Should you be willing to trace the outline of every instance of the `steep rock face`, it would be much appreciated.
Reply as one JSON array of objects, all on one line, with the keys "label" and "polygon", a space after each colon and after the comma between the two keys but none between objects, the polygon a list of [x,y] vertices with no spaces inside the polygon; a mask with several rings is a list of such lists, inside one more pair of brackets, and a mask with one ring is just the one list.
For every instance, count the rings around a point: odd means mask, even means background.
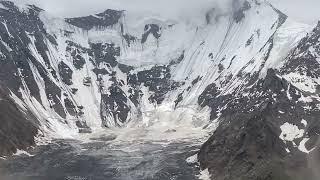
[{"label": "steep rock face", "polygon": [[0,150],[0,154],[3,156],[11,155],[13,153],[18,149],[25,149],[35,144],[34,137],[38,131],[38,124],[37,120],[29,110],[25,106],[20,106],[13,101],[9,95],[7,90],[0,88],[0,120],[1,124],[0,129],[0,144],[1,142]]},{"label": "steep rock face", "polygon": [[71,18],[67,18],[66,21],[67,22],[75,26],[86,30],[90,30],[93,28],[101,28],[111,26],[117,24],[122,15],[122,13],[123,12],[119,11],[109,9],[105,11],[104,12],[93,15],[88,16],[84,17]]},{"label": "steep rock face", "polygon": [[150,102],[158,104],[161,104],[165,98],[165,96],[167,93],[176,89],[180,86],[180,83],[172,81],[171,79],[171,75],[170,68],[167,66],[155,66],[148,70],[141,71],[136,74],[130,74],[128,78],[129,78],[128,81],[131,86],[134,87],[143,83],[144,85],[150,89],[148,90],[155,93],[153,94],[148,98]]},{"label": "steep rock face", "polygon": [[27,60],[32,61],[32,56],[29,51],[27,47],[31,40],[29,37],[30,33],[34,37],[34,41],[37,45],[36,49],[38,49],[40,54],[42,54],[47,64],[49,62],[45,53],[47,47],[42,47],[44,33],[43,24],[39,19],[38,15],[41,10],[36,8],[30,7],[30,11],[28,14],[22,13],[19,10],[12,2],[2,1],[2,5],[9,9],[1,9],[1,22],[2,22],[0,26],[1,30],[1,40],[2,40],[0,45],[2,58],[1,65],[1,81],[3,81],[13,92],[21,97],[21,93],[18,93],[19,89],[22,85],[22,81],[19,76],[24,77],[26,85],[30,87],[30,94],[40,101],[41,101],[38,87],[37,87],[30,65]]},{"label": "steep rock face", "polygon": [[[267,75],[264,80],[260,80],[252,87],[244,91],[245,96],[241,95],[232,95],[231,99],[214,96],[211,101],[215,99],[226,99],[228,108],[222,111],[219,119],[220,125],[213,135],[203,146],[199,154],[199,159],[203,167],[211,169],[212,175],[215,179],[298,179],[311,178],[313,175],[308,176],[307,161],[307,153],[315,147],[315,143],[307,147],[305,143],[312,139],[311,132],[315,129],[306,127],[303,122],[320,124],[316,120],[320,112],[314,105],[318,103],[317,98],[310,102],[304,101],[300,98],[307,95],[304,92],[293,86],[288,82],[277,75],[274,70],[269,70]],[[289,125],[296,126],[300,132],[293,132],[292,128],[288,133],[284,131],[284,125]],[[293,157],[300,160],[293,161]],[[315,108],[305,108],[310,106]],[[291,173],[295,171],[298,173]]]},{"label": "steep rock face", "polygon": [[[314,157],[318,154],[319,124],[319,95],[317,89],[318,85],[317,68],[314,68],[320,63],[316,60],[319,56],[316,50],[319,44],[318,41],[319,37],[318,26],[298,43],[297,47],[293,49],[286,59],[283,66],[276,70],[269,70],[265,78],[258,80],[253,80],[253,85],[248,84],[239,89],[239,94],[232,94],[222,95],[215,85],[209,86],[199,98],[199,104],[210,106],[214,111],[224,104],[226,108],[220,112],[219,122],[219,126],[211,138],[204,144],[199,153],[199,159],[203,168],[209,168],[213,179],[290,179],[294,180],[307,179],[318,179],[318,174],[311,168],[318,167],[318,163],[313,162],[311,164],[309,159]],[[215,112],[210,117],[216,117]]]},{"label": "steep rock face", "polygon": [[[64,113],[59,105],[60,89],[49,77],[56,77],[56,72],[50,64],[45,43],[47,41],[53,44],[56,44],[54,37],[48,34],[43,27],[43,22],[39,19],[39,14],[42,10],[32,5],[28,6],[28,11],[22,11],[10,1],[1,1],[0,16],[0,40],[0,52],[1,60],[0,64],[1,100],[1,142],[0,154],[9,155],[19,149],[24,149],[29,146],[34,145],[34,138],[38,131],[40,124],[31,107],[24,104],[20,105],[28,95],[40,103],[44,103],[41,97],[41,90],[36,80],[40,75],[43,79],[43,83],[47,86],[42,90],[52,102],[55,109],[64,117]],[[32,52],[37,52],[37,56],[42,58],[41,62],[37,61]],[[34,44],[32,48],[28,45]],[[17,97],[12,100],[12,96]],[[27,96],[24,92],[28,92]]]},{"label": "steep rock face", "polygon": [[[160,39],[160,26],[153,24],[145,24],[144,33],[134,36],[130,35],[126,28],[122,11],[109,10],[95,15],[61,20],[48,19],[40,8],[29,5],[23,7],[17,6],[13,3],[8,1],[1,1],[0,11],[1,15],[1,41],[0,45],[1,51],[1,68],[0,79],[5,87],[11,90],[35,115],[43,132],[53,132],[65,136],[59,132],[62,128],[70,129],[71,134],[82,131],[84,127],[91,128],[96,128],[116,126],[123,126],[140,115],[141,109],[140,101],[144,94],[140,88],[147,87],[152,93],[146,93],[145,97],[151,101],[146,104],[161,103],[168,92],[175,89],[180,85],[171,80],[171,70],[166,64],[159,66],[155,63],[149,67],[131,73],[135,68],[128,64],[122,63],[118,61],[139,46],[146,45],[145,49],[156,48],[156,44],[150,44],[152,37]],[[135,73],[139,77],[137,82],[128,82]],[[136,41],[137,37],[142,37],[143,41]],[[146,51],[148,56],[154,53]]]}]

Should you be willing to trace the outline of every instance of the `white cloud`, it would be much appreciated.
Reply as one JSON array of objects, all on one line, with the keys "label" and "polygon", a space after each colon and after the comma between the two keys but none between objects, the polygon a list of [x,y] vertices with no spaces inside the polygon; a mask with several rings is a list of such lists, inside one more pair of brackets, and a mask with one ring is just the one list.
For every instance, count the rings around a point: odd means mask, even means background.
[{"label": "white cloud", "polygon": [[[114,9],[121,9],[133,11],[137,10],[148,11],[155,13],[161,13],[170,16],[175,16],[182,13],[191,15],[196,12],[203,12],[217,4],[227,7],[230,0],[13,0],[16,2],[24,2],[36,4],[51,13],[57,16],[68,17],[80,16],[90,14],[97,13],[109,8]],[[320,20],[320,11],[318,10],[320,6],[320,0],[268,0],[275,6],[296,20],[308,23],[314,23],[318,20]]]},{"label": "white cloud", "polygon": [[230,0],[13,0],[16,2],[24,2],[31,3],[35,4],[51,13],[55,15],[66,17],[78,16],[100,12],[106,9],[117,9],[134,11],[136,10],[143,11],[147,11],[155,13],[161,13],[165,15],[176,15],[182,12],[186,12],[191,13],[195,12],[204,11],[218,3],[221,6],[228,3],[225,2],[230,2]]},{"label": "white cloud", "polygon": [[318,0],[269,0],[272,4],[288,15],[295,20],[311,24],[316,23],[319,19],[320,21],[320,13],[319,9],[320,5],[320,1]]}]

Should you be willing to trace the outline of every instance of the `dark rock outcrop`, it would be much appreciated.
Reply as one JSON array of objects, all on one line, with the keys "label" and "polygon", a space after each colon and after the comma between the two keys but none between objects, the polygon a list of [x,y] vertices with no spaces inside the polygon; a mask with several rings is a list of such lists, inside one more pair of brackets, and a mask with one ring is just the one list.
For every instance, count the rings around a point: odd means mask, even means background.
[{"label": "dark rock outcrop", "polygon": [[142,44],[146,42],[150,34],[152,34],[154,38],[159,39],[161,36],[161,27],[159,25],[155,24],[147,24],[146,26],[145,24],[144,32],[142,36],[141,42]]},{"label": "dark rock outcrop", "polygon": [[165,96],[168,92],[173,90],[181,86],[181,83],[177,82],[171,80],[171,73],[169,67],[165,66],[155,66],[148,70],[141,71],[136,74],[130,74],[128,78],[128,82],[132,87],[136,87],[142,84],[147,87],[148,87],[151,92],[155,92],[149,97],[150,102],[154,103],[161,104],[165,97]]},{"label": "dark rock outcrop", "polygon": [[237,24],[238,23],[241,22],[242,19],[245,18],[245,12],[249,10],[251,8],[251,4],[246,0],[245,0],[241,6],[240,2],[237,0],[233,0],[233,7],[234,11],[233,14],[233,18]]},{"label": "dark rock outcrop", "polygon": [[36,144],[34,138],[38,132],[38,124],[37,120],[28,109],[24,109],[24,107],[20,107],[13,101],[9,95],[7,90],[5,90],[0,87],[0,124],[1,122],[0,129],[0,156],[6,155],[10,155],[16,152],[18,148],[22,150]]},{"label": "dark rock outcrop", "polygon": [[65,19],[66,22],[75,26],[81,28],[85,30],[90,30],[95,27],[98,28],[102,28],[114,25],[119,22],[119,18],[120,19],[122,15],[122,11],[120,11],[108,9],[102,13],[99,13],[95,15],[92,15],[83,17],[69,18]]},{"label": "dark rock outcrop", "polygon": [[73,72],[68,65],[67,66],[64,62],[60,62],[58,65],[59,71],[59,73],[63,82],[68,85],[72,85],[73,84],[72,79]]},{"label": "dark rock outcrop", "polygon": [[[290,142],[284,142],[279,138],[281,133],[280,126],[287,122],[296,125],[302,129],[301,119],[318,124],[316,117],[320,117],[320,111],[316,109],[305,110],[304,106],[311,105],[316,102],[302,102],[298,100],[301,96],[305,94],[297,89],[285,80],[279,78],[274,70],[269,70],[266,78],[257,82],[255,86],[248,90],[249,94],[247,96],[235,95],[231,98],[221,96],[214,85],[210,85],[199,98],[199,104],[210,106],[214,112],[222,105],[228,105],[226,109],[221,111],[220,121],[219,126],[212,136],[202,147],[199,153],[199,158],[202,168],[208,168],[213,178],[218,180],[267,179],[273,180],[282,179],[293,180],[307,178],[312,178],[312,175],[308,176],[307,162],[307,155],[294,148],[295,145]],[[307,137],[312,137],[312,128],[308,127],[304,136]],[[295,144],[299,144],[302,139],[296,139]],[[286,149],[290,149],[290,153],[286,152]],[[309,150],[315,147],[314,145],[309,148]],[[214,113],[210,117],[215,118]],[[293,174],[291,171],[297,171]],[[319,135],[314,138],[318,139]]]}]

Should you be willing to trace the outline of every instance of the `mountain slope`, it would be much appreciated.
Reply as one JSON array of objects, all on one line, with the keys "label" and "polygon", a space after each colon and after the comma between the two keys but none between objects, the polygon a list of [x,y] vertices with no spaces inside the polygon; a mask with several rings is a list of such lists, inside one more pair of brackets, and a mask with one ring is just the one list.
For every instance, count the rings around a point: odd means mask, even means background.
[{"label": "mountain slope", "polygon": [[214,98],[209,98],[199,99],[207,105],[215,107],[224,104],[223,100],[227,99],[227,107],[222,111],[219,119],[220,123],[219,127],[210,139],[205,143],[200,151],[199,156],[200,161],[203,168],[208,168],[214,179],[306,179],[318,179],[318,175],[314,168],[320,167],[317,160],[309,160],[317,157],[319,153],[318,145],[319,131],[319,109],[317,104],[319,104],[319,95],[316,90],[318,85],[317,80],[318,50],[319,40],[319,24],[312,32],[302,39],[295,48],[291,50],[281,67],[276,70],[269,69],[265,78],[244,86],[245,88],[241,89],[239,94],[226,95],[221,95],[215,86],[207,91],[204,97],[210,96]]},{"label": "mountain slope", "polygon": [[34,138],[37,134],[38,125],[37,119],[33,116],[31,112],[27,110],[24,106],[20,106],[15,103],[7,93],[9,93],[2,89],[0,91],[0,108],[1,106],[0,117],[1,122],[0,131],[0,143],[1,141],[0,154],[2,155],[6,155],[16,151],[18,149],[25,149],[35,144]]},{"label": "mountain slope", "polygon": [[[213,135],[203,146],[199,153],[201,168],[208,169],[214,179],[262,179],[305,178],[305,174],[313,174],[302,166],[312,162],[306,161],[317,151],[319,106],[317,106],[319,99],[319,25],[313,30],[308,26],[296,23],[265,1],[250,0],[240,1],[234,0],[231,11],[221,12],[218,7],[214,7],[196,19],[166,19],[158,15],[149,15],[117,10],[107,10],[98,14],[80,17],[63,19],[52,17],[39,8],[32,5],[21,7],[7,1],[0,1],[0,80],[3,91],[3,106],[8,105],[8,110],[2,112],[1,120],[9,127],[10,137],[2,135],[1,140],[6,144],[0,154],[7,155],[34,144],[33,137],[38,136],[65,138],[74,138],[80,133],[97,132],[104,128],[125,127],[151,127],[163,133],[171,130],[174,135],[185,132],[187,127],[195,131],[213,131]],[[15,138],[17,129],[23,127],[25,136]],[[9,124],[15,119],[19,119],[17,123]],[[277,172],[280,167],[287,171]],[[294,158],[296,163],[290,164]],[[17,116],[12,117],[13,111]]]}]

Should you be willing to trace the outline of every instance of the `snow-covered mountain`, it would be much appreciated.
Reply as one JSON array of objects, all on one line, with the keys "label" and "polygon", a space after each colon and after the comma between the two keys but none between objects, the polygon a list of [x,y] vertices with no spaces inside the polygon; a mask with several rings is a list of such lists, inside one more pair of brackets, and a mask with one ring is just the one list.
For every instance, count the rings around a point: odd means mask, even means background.
[{"label": "snow-covered mountain", "polygon": [[[314,28],[307,25],[297,23],[265,1],[253,0],[234,0],[231,12],[221,12],[218,7],[214,7],[196,19],[169,19],[157,15],[115,10],[109,9],[99,14],[63,19],[53,17],[34,5],[18,6],[8,1],[0,1],[0,102],[1,106],[0,113],[1,124],[0,129],[0,154],[9,155],[17,149],[23,149],[36,143],[34,138],[49,137],[67,138],[82,133],[90,133],[106,128],[143,126],[150,127],[165,118],[170,118],[171,122],[166,128],[176,129],[182,125],[212,131],[213,135],[203,146],[198,155],[202,169],[208,169],[213,179],[285,179],[304,178],[317,166],[315,161],[306,161],[311,157],[317,157],[319,129],[320,51],[320,24]],[[171,115],[161,117],[164,113]]]}]

